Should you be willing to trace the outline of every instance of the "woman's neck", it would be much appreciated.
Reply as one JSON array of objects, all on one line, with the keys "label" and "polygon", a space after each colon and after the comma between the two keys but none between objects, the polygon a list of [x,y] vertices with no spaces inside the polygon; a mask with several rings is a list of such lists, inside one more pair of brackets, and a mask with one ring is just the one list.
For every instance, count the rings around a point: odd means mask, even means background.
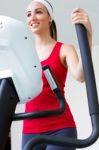
[{"label": "woman's neck", "polygon": [[39,49],[40,47],[40,49],[44,47],[52,44],[56,42],[55,41],[50,35],[36,35],[35,38],[36,49]]}]

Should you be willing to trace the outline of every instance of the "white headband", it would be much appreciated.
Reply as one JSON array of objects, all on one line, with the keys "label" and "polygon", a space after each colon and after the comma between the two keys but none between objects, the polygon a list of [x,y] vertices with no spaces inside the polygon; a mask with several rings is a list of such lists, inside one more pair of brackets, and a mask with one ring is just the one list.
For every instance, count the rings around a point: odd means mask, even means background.
[{"label": "white headband", "polygon": [[46,0],[32,0],[35,2],[39,2],[43,4],[47,9],[49,13],[50,17],[51,15],[52,21],[54,18],[53,13],[53,9],[50,3]]}]

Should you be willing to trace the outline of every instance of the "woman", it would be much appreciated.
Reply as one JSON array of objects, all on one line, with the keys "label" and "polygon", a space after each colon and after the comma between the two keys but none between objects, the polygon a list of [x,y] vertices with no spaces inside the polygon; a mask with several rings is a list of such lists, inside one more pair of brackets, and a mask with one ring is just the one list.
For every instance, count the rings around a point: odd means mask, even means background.
[{"label": "woman", "polygon": [[[50,66],[58,82],[62,93],[64,97],[64,88],[67,74],[67,70],[69,69],[71,73],[76,80],[80,82],[84,82],[84,78],[81,60],[78,56],[75,49],[73,45],[69,44],[65,44],[57,41],[57,34],[55,22],[53,16],[53,8],[51,4],[46,0],[33,0],[29,5],[27,9],[27,23],[30,29],[34,35],[35,36],[35,40],[36,50],[38,54],[42,66],[43,66],[47,64]],[[53,136],[61,136],[68,137],[77,138],[76,125],[72,114],[69,106],[66,101],[66,111],[62,114],[58,116],[54,116],[36,119],[28,120],[24,120],[23,125],[22,147],[23,150],[24,145],[32,138],[39,134]],[[57,109],[59,105],[57,100],[50,88],[46,79],[43,74],[42,76],[44,85],[43,84],[43,89],[41,93],[35,98],[26,104],[26,112],[32,112],[44,110]],[[87,31],[88,38],[90,47],[92,46],[92,30],[89,18],[86,12],[79,8],[77,8],[72,11],[71,18],[73,24],[80,23],[84,25]],[[75,150],[75,148],[72,148],[56,146],[43,144],[44,145],[41,145],[35,146],[34,150]]]}]

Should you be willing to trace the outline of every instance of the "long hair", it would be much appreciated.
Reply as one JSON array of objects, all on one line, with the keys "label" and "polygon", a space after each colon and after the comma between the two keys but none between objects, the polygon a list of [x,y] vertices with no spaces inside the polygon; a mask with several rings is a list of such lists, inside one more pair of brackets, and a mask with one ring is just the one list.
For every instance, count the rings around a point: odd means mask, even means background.
[{"label": "long hair", "polygon": [[50,33],[51,37],[55,39],[57,42],[57,31],[56,24],[54,20],[52,20],[50,27]]}]

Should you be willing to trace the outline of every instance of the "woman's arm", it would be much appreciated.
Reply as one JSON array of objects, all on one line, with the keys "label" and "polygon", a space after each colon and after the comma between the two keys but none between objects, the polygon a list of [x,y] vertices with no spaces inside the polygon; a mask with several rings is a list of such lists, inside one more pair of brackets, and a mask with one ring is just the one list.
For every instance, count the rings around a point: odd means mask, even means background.
[{"label": "woman's arm", "polygon": [[92,48],[92,28],[90,20],[88,15],[86,11],[80,8],[77,8],[73,10],[71,14],[71,20],[73,24],[75,24],[80,23],[84,25],[87,31],[87,33],[89,44],[91,50]]},{"label": "woman's arm", "polygon": [[[65,43],[62,47],[61,54],[61,59],[64,64],[64,65],[68,67],[71,73],[76,80],[82,82],[84,81],[84,76],[82,64],[81,58],[79,58],[77,53],[76,50],[73,45],[65,45]],[[79,23],[84,25],[87,31],[88,38],[90,49],[91,51],[92,45],[92,29],[91,24],[89,18],[87,14],[83,9],[77,8],[72,11],[71,19],[73,24],[75,24]]]},{"label": "woman's arm", "polygon": [[76,80],[80,82],[84,82],[84,77],[82,63],[81,59],[79,58],[77,53],[76,50],[73,45],[70,44],[70,45],[63,44],[61,48],[60,56],[61,60],[61,61],[64,65],[65,66],[67,67],[74,78]]}]

